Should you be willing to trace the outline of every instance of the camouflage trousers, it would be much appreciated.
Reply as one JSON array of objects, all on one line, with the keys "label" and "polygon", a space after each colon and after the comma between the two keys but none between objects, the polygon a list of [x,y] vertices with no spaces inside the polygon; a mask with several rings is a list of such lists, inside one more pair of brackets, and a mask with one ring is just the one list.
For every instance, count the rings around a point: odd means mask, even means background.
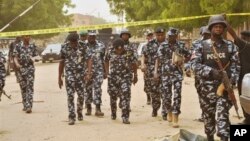
[{"label": "camouflage trousers", "polygon": [[[205,103],[201,101],[204,99],[201,99],[201,86],[199,77],[195,76],[194,80],[195,78],[195,87],[198,95],[199,105],[200,103],[200,107],[202,110],[202,105],[201,107],[202,103]],[[203,113],[202,112],[201,117],[203,117]]]},{"label": "camouflage trousers", "polygon": [[29,66],[27,67],[23,67],[18,70],[19,76],[19,83],[21,91],[22,97],[22,101],[24,108],[25,109],[34,107],[33,106],[33,102],[34,86],[34,76],[35,70],[34,66]]},{"label": "camouflage trousers", "polygon": [[[175,79],[175,81],[172,77],[168,76],[162,76],[161,79],[161,89],[160,91],[162,99],[162,115],[164,115],[164,116],[170,112],[171,112],[178,115],[182,112],[180,111],[181,101],[181,96],[182,84],[182,80]],[[172,102],[172,94],[173,96],[173,105]],[[172,91],[172,86],[174,91],[173,93]]]},{"label": "camouflage trousers", "polygon": [[149,84],[148,79],[145,75],[144,73],[144,79],[143,77],[144,81],[144,92],[146,93],[147,97],[150,97],[150,92],[149,94],[150,89],[149,91],[150,87],[149,88],[150,82]]},{"label": "camouflage trousers", "polygon": [[[217,135],[220,137],[229,137],[230,134],[229,129],[230,131],[229,111],[233,104],[229,101],[228,96],[226,92],[224,92],[223,96],[218,96],[216,93],[219,83],[216,81],[202,81],[201,84],[201,89],[200,93],[201,103],[203,113],[205,128],[205,132],[207,135],[211,135],[215,134],[216,130],[216,125],[218,130]],[[216,112],[217,114],[217,122],[216,119]]]},{"label": "camouflage trousers", "polygon": [[159,91],[159,83],[156,82],[152,79],[154,78],[145,77],[145,87],[147,90],[147,94],[149,94],[152,99],[152,108],[155,110],[159,110],[159,109],[161,105],[161,97]]},{"label": "camouflage trousers", "polygon": [[77,99],[77,112],[78,114],[82,114],[84,98],[84,93],[83,89],[84,87],[84,83],[82,79],[82,77],[80,78],[75,81],[66,80],[65,83],[66,81],[66,88],[67,94],[68,106],[69,116],[67,116],[71,119],[75,119],[76,116],[75,111],[75,107],[74,100],[75,92],[76,92],[78,96]]},{"label": "camouflage trousers", "polygon": [[0,90],[2,90],[4,88],[5,84],[5,78],[0,78]]},{"label": "camouflage trousers", "polygon": [[115,75],[110,75],[108,79],[108,92],[110,96],[110,101],[111,111],[112,113],[116,113],[117,109],[117,99],[120,98],[120,107],[122,110],[122,116],[120,116],[124,119],[128,119],[129,117],[130,109],[131,91],[131,86],[130,79],[128,76],[127,78],[123,76]]},{"label": "camouflage trousers", "polygon": [[92,102],[96,105],[98,105],[102,104],[102,91],[101,87],[103,82],[103,74],[94,74],[91,80],[89,80],[86,84],[86,99],[85,103],[87,104],[91,104]]}]

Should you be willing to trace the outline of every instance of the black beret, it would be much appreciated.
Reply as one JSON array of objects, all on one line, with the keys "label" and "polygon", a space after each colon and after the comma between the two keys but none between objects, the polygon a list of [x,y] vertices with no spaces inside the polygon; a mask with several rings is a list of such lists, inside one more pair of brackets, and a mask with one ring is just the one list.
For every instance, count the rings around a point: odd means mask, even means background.
[{"label": "black beret", "polygon": [[245,36],[250,37],[250,31],[244,30],[246,31],[242,31],[241,34],[241,35]]},{"label": "black beret", "polygon": [[80,36],[76,33],[71,33],[67,36],[67,40],[72,41],[73,42],[78,41],[79,37]]}]

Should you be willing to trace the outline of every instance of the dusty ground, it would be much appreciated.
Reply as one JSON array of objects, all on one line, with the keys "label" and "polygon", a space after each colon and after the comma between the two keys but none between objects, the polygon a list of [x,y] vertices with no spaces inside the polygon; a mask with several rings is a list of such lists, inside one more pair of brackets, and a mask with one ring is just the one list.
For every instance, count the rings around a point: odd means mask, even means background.
[{"label": "dusty ground", "polygon": [[[61,91],[58,87],[57,82],[57,77],[58,63],[47,63],[45,64],[37,63],[36,68],[35,91],[34,100],[37,101],[34,105],[33,112],[32,114],[26,114],[22,109],[21,99],[20,89],[13,73],[7,77],[5,89],[7,93],[12,95],[12,100],[8,100],[4,95],[0,104],[0,140],[4,141],[78,141],[82,140],[89,141],[151,141],[158,138],[172,135],[180,131],[171,127],[167,122],[162,120],[159,112],[156,118],[151,117],[151,106],[146,105],[146,96],[143,90],[143,79],[142,74],[139,70],[139,83],[132,87],[132,99],[131,103],[132,111],[130,120],[132,124],[128,125],[122,124],[119,110],[117,120],[113,121],[110,118],[110,114],[109,97],[107,93],[107,81],[105,80],[102,87],[103,89],[103,105],[102,109],[105,114],[104,118],[98,118],[94,116],[84,116],[84,121],[78,122],[73,126],[69,126],[67,122],[68,118],[67,103],[65,86]],[[197,134],[204,135],[203,130],[203,125],[204,124],[193,120],[199,117],[201,112],[199,107],[197,95],[193,84],[194,82],[192,78],[185,78],[183,83],[182,98],[182,113],[180,116],[180,128],[186,129]],[[235,116],[234,110],[232,107],[230,116],[232,123],[240,122]],[[84,114],[87,109],[84,109]],[[242,115],[241,110],[240,113]]]}]

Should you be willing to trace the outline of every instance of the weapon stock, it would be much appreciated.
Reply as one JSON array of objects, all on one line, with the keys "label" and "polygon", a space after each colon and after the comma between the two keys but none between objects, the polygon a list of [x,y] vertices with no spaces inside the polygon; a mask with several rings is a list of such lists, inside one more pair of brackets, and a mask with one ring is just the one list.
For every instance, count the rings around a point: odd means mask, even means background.
[{"label": "weapon stock", "polygon": [[4,90],[0,90],[0,102],[1,100],[2,93],[4,95],[9,99],[11,99],[11,95],[7,95],[5,91]]}]

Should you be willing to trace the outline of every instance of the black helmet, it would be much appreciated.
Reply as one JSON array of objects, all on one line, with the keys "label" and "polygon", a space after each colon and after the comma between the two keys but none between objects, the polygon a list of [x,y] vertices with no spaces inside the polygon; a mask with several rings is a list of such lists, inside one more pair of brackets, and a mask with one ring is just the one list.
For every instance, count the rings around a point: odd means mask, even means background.
[{"label": "black helmet", "polygon": [[120,34],[120,38],[121,38],[123,34],[128,34],[129,36],[129,38],[131,38],[131,34],[129,30],[125,29],[123,29]]},{"label": "black helmet", "polygon": [[211,31],[213,25],[216,24],[221,24],[225,27],[227,27],[227,23],[222,15],[213,15],[215,16],[211,16],[208,23],[208,29]]}]

